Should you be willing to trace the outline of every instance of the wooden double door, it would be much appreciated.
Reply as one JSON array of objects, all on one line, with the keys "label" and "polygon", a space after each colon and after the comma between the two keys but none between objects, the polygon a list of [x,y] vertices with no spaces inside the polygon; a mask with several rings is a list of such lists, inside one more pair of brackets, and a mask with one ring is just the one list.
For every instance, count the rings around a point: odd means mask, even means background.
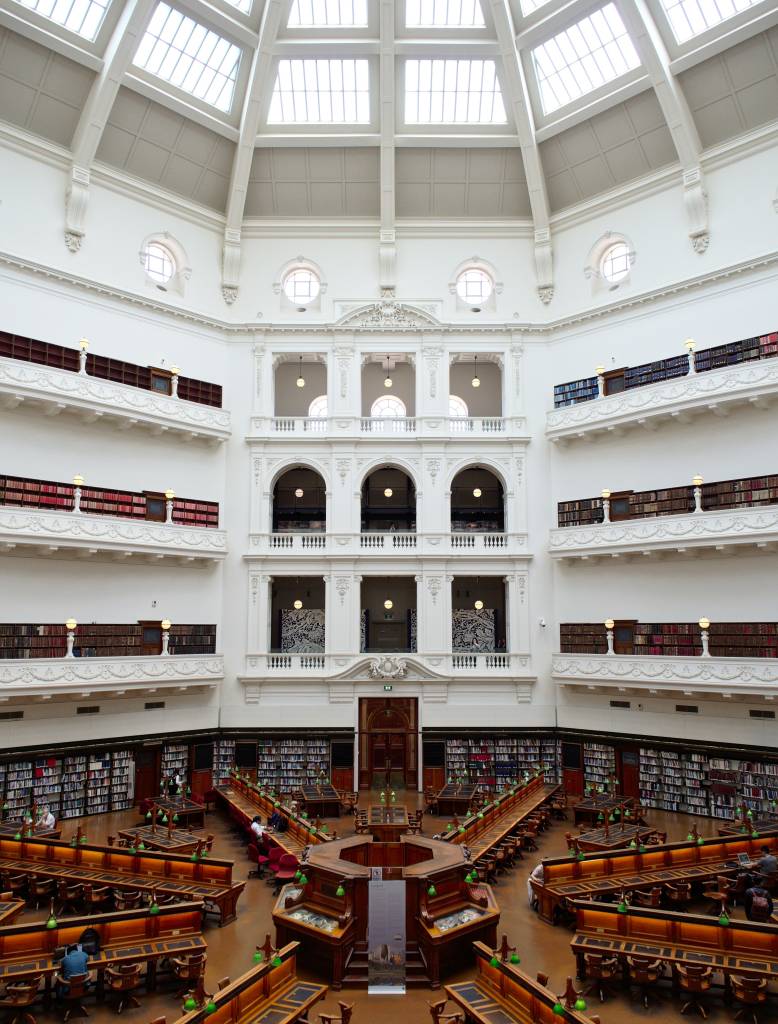
[{"label": "wooden double door", "polygon": [[373,786],[416,789],[418,785],[418,704],[416,698],[361,698],[359,702],[359,789],[365,789]]}]

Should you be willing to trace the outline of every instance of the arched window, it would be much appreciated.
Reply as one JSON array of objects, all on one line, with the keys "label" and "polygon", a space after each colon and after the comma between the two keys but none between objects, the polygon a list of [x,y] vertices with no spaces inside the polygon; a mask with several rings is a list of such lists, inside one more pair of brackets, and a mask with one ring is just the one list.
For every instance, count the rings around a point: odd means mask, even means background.
[{"label": "arched window", "polygon": [[396,396],[392,395],[383,395],[376,399],[371,408],[371,417],[376,418],[403,418],[407,416],[406,407],[402,400]]},{"label": "arched window", "polygon": [[287,273],[283,279],[282,285],[284,292],[291,303],[302,306],[312,303],[319,294],[321,286],[319,277],[311,268],[304,267],[294,269]]},{"label": "arched window", "polygon": [[466,417],[469,415],[466,402],[458,396],[454,395],[449,395],[449,416],[453,418]]},{"label": "arched window", "polygon": [[477,304],[485,302],[490,296],[494,288],[494,282],[488,273],[482,268],[475,266],[469,266],[460,273],[456,280],[456,288],[458,296],[464,303]]},{"label": "arched window", "polygon": [[144,260],[144,268],[148,276],[158,285],[166,285],[176,272],[177,268],[175,258],[168,248],[157,242],[149,242],[143,250]]},{"label": "arched window", "polygon": [[603,278],[612,283],[619,282],[629,274],[631,265],[631,256],[629,248],[626,243],[619,241],[607,249],[601,258],[600,267]]},{"label": "arched window", "polygon": [[[309,420],[308,429],[313,432],[326,432],[326,419],[328,415],[328,400],[327,395],[320,395],[313,399],[309,405],[308,414]],[[321,422],[312,422],[316,420],[321,420]]]}]

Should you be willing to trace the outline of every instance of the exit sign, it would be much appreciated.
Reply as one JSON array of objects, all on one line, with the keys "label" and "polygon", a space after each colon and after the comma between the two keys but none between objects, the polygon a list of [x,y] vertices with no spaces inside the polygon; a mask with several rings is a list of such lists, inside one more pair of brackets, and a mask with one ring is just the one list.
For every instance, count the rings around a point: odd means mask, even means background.
[{"label": "exit sign", "polygon": [[383,688],[385,692],[390,692],[394,689],[393,688],[392,684],[384,684]]}]

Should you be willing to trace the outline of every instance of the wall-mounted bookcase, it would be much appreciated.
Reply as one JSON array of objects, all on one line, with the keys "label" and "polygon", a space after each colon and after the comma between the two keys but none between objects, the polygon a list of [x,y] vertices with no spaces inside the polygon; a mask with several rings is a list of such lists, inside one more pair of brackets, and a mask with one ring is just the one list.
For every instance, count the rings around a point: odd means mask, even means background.
[{"label": "wall-mounted bookcase", "polygon": [[270,786],[283,793],[293,793],[302,785],[315,782],[323,777],[330,778],[330,741],[328,737],[317,736],[279,737],[261,737],[258,742],[258,758],[257,775],[260,782]]},{"label": "wall-mounted bookcase", "polygon": [[607,639],[605,627],[602,623],[561,623],[560,628],[560,653],[607,653]]},{"label": "wall-mounted bookcase", "polygon": [[563,407],[598,398],[599,393],[598,378],[595,376],[554,386],[554,402],[555,408]]},{"label": "wall-mounted bookcase", "polygon": [[227,782],[229,779],[231,769],[235,766],[235,748],[236,744],[234,739],[218,739],[214,745],[214,751],[213,774],[212,779],[214,785],[221,785]]},{"label": "wall-mounted bookcase", "polygon": [[446,737],[446,777],[456,780],[466,779],[472,783],[477,783],[483,793],[522,779],[525,773],[533,774],[541,763],[545,766],[545,781],[556,783],[559,779],[559,754],[557,740],[553,737],[544,737],[501,734],[473,737],[452,736]]},{"label": "wall-mounted bookcase", "polygon": [[[29,658],[60,658],[65,656],[67,645],[65,624],[27,624],[5,623],[0,625],[0,658],[12,659]],[[143,628],[140,624],[92,624],[78,624],[75,632],[74,657],[122,657],[142,655],[149,652],[144,649]],[[170,629],[169,651],[170,655],[214,654],[216,647],[216,624],[174,624]]]},{"label": "wall-mounted bookcase", "polygon": [[614,776],[616,771],[615,750],[612,746],[587,741],[583,746],[583,757],[584,779],[585,783],[590,783],[596,786],[607,786]]},{"label": "wall-mounted bookcase", "polygon": [[168,780],[179,774],[184,781],[184,787],[187,783],[189,764],[189,744],[176,743],[172,744],[164,744],[162,752],[160,766],[161,779]]},{"label": "wall-mounted bookcase", "polygon": [[[631,623],[622,630],[617,626],[617,654],[681,657],[699,656],[702,651],[701,631],[698,623]],[[764,658],[778,658],[778,622],[756,623],[711,623],[709,631],[709,652],[712,657]],[[604,625],[595,623],[560,624],[560,649],[562,653],[578,653],[601,654],[608,650]],[[628,637],[631,630],[631,645]]]}]

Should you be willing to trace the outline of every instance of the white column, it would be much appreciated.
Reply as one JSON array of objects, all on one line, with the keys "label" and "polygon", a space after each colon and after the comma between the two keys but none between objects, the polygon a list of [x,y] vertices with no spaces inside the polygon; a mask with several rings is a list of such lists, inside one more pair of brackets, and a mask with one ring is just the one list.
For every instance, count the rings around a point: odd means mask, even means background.
[{"label": "white column", "polygon": [[361,597],[360,588],[361,576],[355,575],[352,566],[333,569],[331,576],[331,584],[328,588],[327,629],[328,650],[330,654],[356,654],[359,650],[359,628]]},{"label": "white column", "polygon": [[506,586],[506,623],[507,627],[506,650],[510,653],[525,652],[529,651],[529,613],[528,590],[528,571],[521,571],[503,578]]},{"label": "white column", "polygon": [[450,638],[445,631],[450,620],[446,613],[447,606],[446,597],[446,576],[442,568],[431,566],[415,577],[417,585],[417,647],[419,652],[428,653],[446,653],[450,648]]},{"label": "white column", "polygon": [[522,361],[524,349],[517,336],[512,339],[510,349],[505,352],[502,361],[502,370],[503,416],[510,417],[521,416],[524,412]]},{"label": "white column", "polygon": [[252,392],[252,413],[254,417],[260,417],[266,428],[269,420],[273,415],[274,389],[274,369],[272,355],[266,349],[263,343],[258,343],[253,346],[253,368],[254,378]]},{"label": "white column", "polygon": [[361,390],[360,372],[361,362],[354,344],[354,337],[337,338],[331,352],[328,378],[329,416],[334,417],[356,418],[360,416]]},{"label": "white column", "polygon": [[323,574],[324,594],[325,632],[325,646],[324,648],[325,654],[329,654],[331,649],[331,630],[332,608],[331,610],[333,586],[332,585],[332,578],[331,574]]},{"label": "white column", "polygon": [[248,640],[248,653],[264,653],[268,651],[270,642],[271,593],[272,577],[265,574],[250,574],[249,593]]}]

